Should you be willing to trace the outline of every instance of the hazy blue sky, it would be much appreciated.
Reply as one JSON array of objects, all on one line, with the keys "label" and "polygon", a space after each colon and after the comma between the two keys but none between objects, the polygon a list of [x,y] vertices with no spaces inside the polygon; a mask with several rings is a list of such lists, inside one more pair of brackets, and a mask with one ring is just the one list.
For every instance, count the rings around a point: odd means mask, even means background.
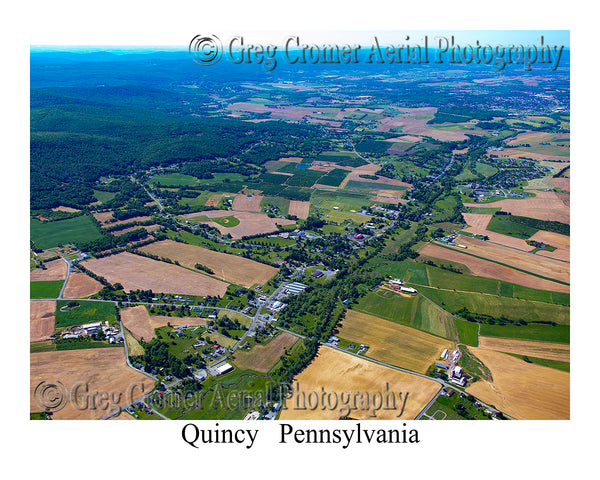
[{"label": "hazy blue sky", "polygon": [[[434,47],[438,45],[435,37],[454,37],[455,43],[461,45],[470,44],[474,45],[478,39],[481,44],[499,45],[530,44],[539,45],[540,37],[544,35],[544,43],[552,45],[562,45],[568,48],[570,44],[570,32],[565,30],[505,30],[501,31],[485,30],[481,31],[469,30],[400,30],[396,31],[384,30],[330,31],[250,31],[215,31],[208,32],[194,32],[198,34],[216,34],[225,45],[233,36],[243,36],[245,44],[271,44],[282,45],[291,36],[299,36],[301,44],[359,44],[363,46],[371,46],[375,35],[381,43],[404,44],[402,43],[422,44],[425,34],[428,38],[429,46]],[[46,50],[81,50],[85,51],[96,50],[126,50],[140,48],[147,50],[174,48],[187,48],[188,45],[153,46],[143,45],[136,46],[132,45],[120,47],[116,45],[105,45],[77,47],[73,45],[58,46],[36,45],[31,46],[31,51]],[[406,41],[406,35],[411,38]],[[107,44],[111,40],[107,37]]]}]

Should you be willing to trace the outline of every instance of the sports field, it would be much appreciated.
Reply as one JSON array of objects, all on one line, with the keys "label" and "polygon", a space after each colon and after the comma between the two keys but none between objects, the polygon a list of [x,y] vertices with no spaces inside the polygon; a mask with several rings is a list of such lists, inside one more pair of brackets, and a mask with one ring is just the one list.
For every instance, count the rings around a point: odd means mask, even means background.
[{"label": "sports field", "polygon": [[[291,398],[287,400],[280,417],[281,420],[337,420],[344,415],[359,420],[376,419],[401,420],[414,419],[441,388],[437,382],[389,368],[329,347],[321,346],[316,357],[308,367],[295,377],[293,384],[296,389]],[[384,397],[387,392],[393,392],[396,402],[389,404],[389,409],[385,410],[373,411],[372,400],[380,395]],[[354,394],[369,396],[369,401],[352,400]],[[317,400],[324,397],[324,403]],[[326,391],[328,395],[322,395],[322,391]],[[334,406],[333,398],[338,400]]]},{"label": "sports field", "polygon": [[406,326],[353,310],[348,310],[338,335],[342,338],[360,344],[367,344],[369,348],[365,355],[380,361],[421,373],[425,373],[430,365],[440,358],[441,353],[445,348],[450,349],[454,348],[454,343],[449,341]]},{"label": "sports field", "polygon": [[157,293],[170,293],[200,296],[224,296],[228,284],[199,273],[195,273],[181,267],[147,258],[127,252],[123,252],[118,254],[98,259],[87,260],[81,263],[91,271],[105,278],[110,283],[121,283],[126,291],[137,290],[151,290]]},{"label": "sports field", "polygon": [[194,269],[196,264],[202,264],[215,272],[214,276],[227,282],[247,287],[257,284],[263,285],[279,271],[273,267],[241,257],[217,252],[201,247],[168,240],[164,240],[139,248],[143,252],[178,261],[183,266]]}]

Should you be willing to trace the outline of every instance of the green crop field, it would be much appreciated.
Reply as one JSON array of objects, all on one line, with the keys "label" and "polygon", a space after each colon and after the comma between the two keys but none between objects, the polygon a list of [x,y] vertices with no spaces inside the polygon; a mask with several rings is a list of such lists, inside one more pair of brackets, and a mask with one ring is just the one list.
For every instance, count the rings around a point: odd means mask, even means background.
[{"label": "green crop field", "polygon": [[215,193],[208,191],[202,191],[197,197],[193,198],[183,198],[179,200],[179,204],[193,207],[204,206],[211,195]]},{"label": "green crop field", "polygon": [[554,360],[540,358],[523,355],[517,354],[507,353],[507,354],[533,364],[548,367],[567,372],[570,372],[570,364],[569,362]]},{"label": "green crop field", "polygon": [[538,229],[529,226],[516,223],[511,220],[511,216],[507,215],[494,215],[486,228],[491,231],[522,239],[528,239],[538,231]]},{"label": "green crop field", "polygon": [[367,223],[371,221],[372,217],[365,215],[363,215],[336,210],[321,210],[323,218],[326,222],[331,222],[340,225],[345,223],[349,221],[356,224],[360,224]]},{"label": "green crop field", "polygon": [[495,325],[481,324],[480,336],[485,336],[542,341],[560,343],[570,343],[570,327],[567,325],[559,325],[555,326],[542,324],[514,325]]},{"label": "green crop field", "polygon": [[264,173],[258,177],[258,180],[263,183],[271,184],[276,185],[282,185],[285,181],[289,179],[288,175],[277,174],[271,173]]},{"label": "green crop field", "polygon": [[347,170],[335,168],[328,173],[324,176],[320,178],[318,183],[324,185],[333,186],[338,187],[349,173]]},{"label": "green crop field", "polygon": [[98,190],[94,190],[93,193],[94,197],[101,203],[105,203],[111,200],[116,196],[116,192],[107,192]]},{"label": "green crop field", "polygon": [[362,297],[355,309],[367,313],[415,328],[445,338],[458,340],[458,333],[451,315],[421,296],[416,296],[405,297],[390,291],[376,290]]},{"label": "green crop field", "polygon": [[361,160],[356,153],[352,152],[322,152],[317,156],[317,160],[321,161],[325,161],[334,163],[338,163],[343,162],[349,160]]},{"label": "green crop field", "polygon": [[336,191],[332,192],[326,191],[315,191],[311,198],[311,204],[316,207],[320,207],[328,209],[332,209],[337,206],[340,210],[349,212],[353,210],[357,211],[362,209],[363,206],[368,206],[370,203],[369,199],[371,195],[358,192]]},{"label": "green crop field", "polygon": [[201,182],[195,177],[178,173],[170,173],[168,174],[156,175],[150,179],[148,183],[159,186],[169,187],[196,186]]},{"label": "green crop field", "polygon": [[390,142],[377,140],[363,140],[356,146],[356,150],[360,152],[375,153],[383,153],[393,145]]},{"label": "green crop field", "polygon": [[454,320],[456,327],[458,331],[459,337],[460,342],[471,346],[478,347],[478,324],[461,319],[455,318]]},{"label": "green crop field", "polygon": [[381,183],[371,182],[366,182],[351,180],[346,183],[345,189],[352,190],[372,190],[381,189],[401,191],[407,190],[407,187],[403,186],[393,185]]},{"label": "green crop field", "polygon": [[568,325],[570,321],[570,312],[569,307],[558,305],[484,294],[456,292],[427,287],[416,287],[418,291],[449,312],[457,312],[463,308],[467,308],[470,312],[498,317],[505,317],[512,320],[524,320],[528,322],[537,321],[546,321],[550,320],[563,325]]},{"label": "green crop field", "polygon": [[71,302],[60,300],[57,303],[57,308],[55,314],[55,327],[59,328],[90,323],[108,321],[110,325],[116,323],[117,319],[116,312],[116,306],[112,303],[104,302],[82,301],[77,300],[78,307],[72,308],[67,311],[61,311],[61,308],[65,307]]},{"label": "green crop field", "polygon": [[288,177],[288,179],[285,183],[285,185],[292,186],[307,187],[311,187],[315,183],[323,176],[325,172],[305,169],[303,170],[298,170],[292,177]]},{"label": "green crop field", "polygon": [[30,298],[34,299],[41,298],[57,298],[64,283],[64,280],[58,280],[56,281],[38,281],[30,282]]},{"label": "green crop field", "polygon": [[74,218],[49,222],[43,222],[35,218],[30,218],[30,235],[32,240],[37,247],[44,250],[61,245],[72,243],[86,242],[94,240],[101,236],[100,232],[92,219],[87,215],[82,215]]},{"label": "green crop field", "polygon": [[[494,279],[463,274],[459,274],[437,267],[409,261],[398,262],[384,261],[374,265],[376,271],[382,274],[391,276],[415,284],[417,289],[422,285],[434,287],[453,293],[469,292],[487,294],[491,296],[497,296],[520,300],[526,300],[566,306],[570,305],[570,294],[536,289]],[[442,262],[445,266],[448,262]]]}]

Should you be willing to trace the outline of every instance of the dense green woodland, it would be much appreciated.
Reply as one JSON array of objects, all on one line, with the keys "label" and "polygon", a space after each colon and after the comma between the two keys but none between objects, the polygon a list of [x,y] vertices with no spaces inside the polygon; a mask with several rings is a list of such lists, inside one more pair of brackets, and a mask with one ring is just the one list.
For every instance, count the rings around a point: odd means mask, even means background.
[{"label": "dense green woodland", "polygon": [[252,124],[228,118],[210,118],[178,117],[130,107],[122,107],[59,95],[43,89],[31,91],[31,209],[51,208],[61,205],[81,207],[94,201],[92,187],[101,176],[129,174],[154,166],[166,166],[176,163],[185,164],[184,172],[203,178],[211,178],[214,172],[232,172],[245,174],[260,173],[255,167],[269,160],[275,160],[289,152],[317,154],[327,145],[320,139],[320,127],[274,122]]}]

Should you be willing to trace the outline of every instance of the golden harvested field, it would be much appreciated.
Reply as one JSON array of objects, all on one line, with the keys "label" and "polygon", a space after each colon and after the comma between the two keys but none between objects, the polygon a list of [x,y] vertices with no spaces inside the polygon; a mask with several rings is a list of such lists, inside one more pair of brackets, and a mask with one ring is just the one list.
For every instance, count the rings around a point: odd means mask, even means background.
[{"label": "golden harvested field", "polygon": [[[91,408],[92,394],[107,392],[109,399],[104,405],[98,402],[99,394],[96,400],[96,409],[87,408],[79,409],[72,398],[68,400],[64,408],[54,414],[53,419],[98,419],[104,417],[116,408],[112,403],[122,407],[152,390],[155,381],[145,375],[127,367],[124,348],[114,347],[110,348],[86,349],[37,353],[30,354],[30,412],[44,411],[35,395],[36,387],[41,383],[54,383],[61,382],[66,392],[70,393],[79,383],[88,384],[89,404]],[[80,393],[78,400],[80,406],[85,404],[85,396]]]},{"label": "golden harvested field", "polygon": [[121,317],[124,327],[128,329],[134,336],[137,340],[143,339],[147,342],[151,339],[156,337],[155,333],[155,329],[165,326],[169,323],[173,326],[185,325],[204,326],[207,322],[206,318],[193,317],[161,316],[150,315],[146,307],[142,305],[128,308],[121,311]]},{"label": "golden harvested field", "polygon": [[66,262],[61,259],[57,259],[52,261],[45,263],[45,269],[40,268],[36,268],[30,272],[30,281],[46,281],[65,280],[67,271],[67,266]]},{"label": "golden harvested field", "polygon": [[560,262],[549,258],[544,258],[522,251],[470,237],[461,236],[457,238],[456,243],[467,246],[467,249],[460,249],[470,254],[475,255],[522,269],[535,274],[569,283],[570,279],[570,265],[564,262]]},{"label": "golden harvested field", "polygon": [[268,372],[279,359],[286,349],[293,346],[299,338],[286,332],[282,332],[265,345],[257,345],[248,351],[241,350],[237,350],[233,359],[234,364],[241,369],[249,369],[264,373]]},{"label": "golden harvested field", "polygon": [[506,354],[474,347],[467,348],[490,369],[493,379],[493,384],[486,381],[479,381],[468,387],[466,391],[513,417],[519,419],[535,420],[542,419],[549,420],[570,419],[570,373],[528,363]]},{"label": "golden harvested field", "polygon": [[488,235],[490,243],[491,242],[497,243],[522,250],[526,252],[531,251],[533,247],[528,245],[525,240],[494,232],[487,230],[487,227],[493,215],[489,214],[478,214],[464,213],[463,215],[467,224],[471,226],[463,230],[464,232],[471,233],[478,235]]},{"label": "golden harvested field", "polygon": [[[542,220],[557,221],[563,223],[570,224],[570,209],[561,200],[555,192],[539,191],[535,191],[536,197],[520,199],[506,199],[494,202],[488,204],[484,204],[485,207],[499,207],[504,211],[509,212],[515,215],[525,216]],[[483,204],[473,203],[465,203],[464,207],[481,207]]]},{"label": "golden harvested field", "polygon": [[[523,143],[538,144],[542,141],[555,136],[554,134],[546,132],[530,132],[526,133],[521,133],[514,138],[506,142],[509,145],[515,145]],[[561,136],[565,136],[569,134],[565,134]]]},{"label": "golden harvested field", "polygon": [[274,218],[270,218],[265,214],[250,212],[245,212],[218,210],[211,210],[182,215],[182,218],[189,219],[205,216],[209,218],[219,218],[234,215],[240,222],[236,227],[225,227],[213,221],[199,221],[199,223],[203,223],[216,228],[223,234],[230,233],[233,239],[239,239],[247,235],[254,235],[262,233],[268,233],[277,231],[277,225],[291,225],[295,223],[293,220]]},{"label": "golden harvested field", "polygon": [[366,355],[377,360],[421,373],[425,373],[430,365],[440,358],[441,353],[445,348],[452,349],[455,345],[448,340],[437,337],[415,329],[367,314],[352,310],[348,310],[338,335],[347,340],[357,343],[370,345]]},{"label": "golden harvested field", "polygon": [[87,260],[81,263],[94,273],[103,277],[110,283],[121,283],[125,290],[151,290],[157,293],[170,293],[200,296],[223,296],[227,288],[227,283],[193,272],[181,267],[147,258],[127,252],[123,252],[118,254],[98,259]]},{"label": "golden harvested field", "polygon": [[536,341],[526,340],[508,339],[496,337],[489,337],[479,336],[479,348],[534,357],[566,362],[570,362],[570,345]]},{"label": "golden harvested field", "polygon": [[65,288],[63,292],[63,298],[84,298],[93,295],[98,292],[103,288],[103,284],[83,273],[76,272],[70,274]]},{"label": "golden harvested field", "polygon": [[560,189],[565,191],[570,192],[570,178],[568,177],[559,177],[557,178],[552,178],[550,181],[553,185]]},{"label": "golden harvested field", "polygon": [[263,197],[259,195],[252,195],[250,196],[242,194],[235,195],[233,202],[232,209],[236,211],[243,211],[260,212],[262,207],[260,205]]},{"label": "golden harvested field", "polygon": [[556,233],[543,231],[540,230],[529,239],[532,240],[544,243],[555,247],[558,249],[552,252],[546,251],[542,252],[542,251],[537,252],[537,255],[542,255],[547,257],[570,261],[570,237],[568,236]]},{"label": "golden harvested field", "polygon": [[163,240],[145,246],[139,249],[140,251],[177,261],[183,266],[194,269],[197,263],[207,266],[215,272],[214,276],[225,281],[246,287],[251,287],[256,284],[264,284],[278,272],[276,268],[238,256],[217,252],[201,247],[177,242],[170,240]]},{"label": "golden harvested field", "polygon": [[[460,263],[468,267],[473,275],[497,279],[529,287],[560,292],[570,292],[569,286],[536,277],[513,269],[509,267],[470,256],[457,249],[450,249],[434,244],[427,244],[419,250],[420,254],[436,258]],[[535,255],[534,259],[540,258]]]},{"label": "golden harvested field", "polygon": [[101,224],[105,224],[108,220],[113,219],[113,213],[112,211],[109,211],[105,212],[96,212],[92,214],[95,219]]},{"label": "golden harvested field", "polygon": [[[383,366],[362,358],[357,357],[326,346],[320,346],[316,359],[293,380],[295,390],[291,399],[287,399],[280,420],[336,420],[345,415],[361,420],[374,419],[404,420],[414,419],[442,387],[437,382]],[[379,393],[385,397],[386,391],[395,393],[396,405],[390,402],[388,410],[381,409],[373,414],[373,402],[362,404],[355,394],[363,394],[363,398],[376,399]],[[328,405],[308,403],[317,393],[320,399],[322,388],[331,399]],[[338,401],[337,407],[333,401],[336,397]],[[299,409],[306,405],[306,410]],[[398,395],[402,393],[401,402]],[[316,406],[312,410],[309,405]]]},{"label": "golden harvested field", "polygon": [[370,198],[370,201],[383,203],[396,204],[404,203],[404,200],[390,196],[390,197],[383,195],[381,195],[381,192],[389,192],[380,190],[378,191],[379,195]]},{"label": "golden harvested field", "polygon": [[54,327],[55,319],[54,315],[56,308],[56,301],[52,300],[45,300],[43,301],[30,301],[30,342],[48,340],[54,332]]},{"label": "golden harvested field", "polygon": [[310,202],[308,201],[304,201],[290,200],[289,211],[287,212],[291,215],[294,215],[300,219],[307,219],[309,214]]}]

